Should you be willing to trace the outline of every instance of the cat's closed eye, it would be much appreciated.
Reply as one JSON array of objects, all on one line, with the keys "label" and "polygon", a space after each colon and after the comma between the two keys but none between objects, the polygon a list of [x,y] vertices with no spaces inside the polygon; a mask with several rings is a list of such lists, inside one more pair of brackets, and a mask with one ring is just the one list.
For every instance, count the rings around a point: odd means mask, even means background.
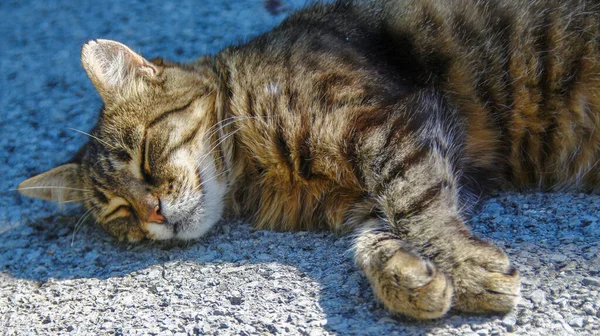
[{"label": "cat's closed eye", "polygon": [[106,210],[107,214],[105,215],[104,216],[104,220],[108,222],[118,218],[131,216],[132,215],[131,208],[129,205],[118,205],[111,210],[110,208]]},{"label": "cat's closed eye", "polygon": [[132,160],[132,156],[125,150],[118,150],[113,152],[114,157],[118,160],[126,164],[130,161]]}]

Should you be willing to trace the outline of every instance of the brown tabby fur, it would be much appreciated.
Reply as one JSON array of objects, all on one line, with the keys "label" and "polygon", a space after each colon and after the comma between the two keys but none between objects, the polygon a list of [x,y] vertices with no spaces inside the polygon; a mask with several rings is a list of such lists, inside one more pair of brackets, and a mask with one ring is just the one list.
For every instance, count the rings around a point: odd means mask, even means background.
[{"label": "brown tabby fur", "polygon": [[26,195],[58,201],[81,199],[105,229],[121,239],[191,239],[203,234],[225,212],[251,217],[257,227],[278,230],[327,229],[340,232],[355,232],[355,261],[369,279],[378,298],[392,311],[422,319],[442,317],[450,307],[472,312],[511,310],[519,296],[518,274],[500,249],[473,236],[464,224],[465,209],[487,190],[501,187],[596,191],[600,185],[600,132],[594,132],[600,122],[600,1],[462,0],[359,1],[312,5],[287,18],[280,26],[246,44],[234,46],[190,64],[148,61],[119,43],[101,40],[84,45],[82,62],[106,104],[91,139],[71,162],[22,183],[19,190]]}]

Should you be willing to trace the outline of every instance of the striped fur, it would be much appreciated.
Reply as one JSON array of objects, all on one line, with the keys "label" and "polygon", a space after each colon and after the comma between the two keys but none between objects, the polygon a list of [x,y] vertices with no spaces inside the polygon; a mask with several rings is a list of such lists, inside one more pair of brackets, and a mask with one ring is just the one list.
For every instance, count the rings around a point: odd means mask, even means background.
[{"label": "striped fur", "polygon": [[451,307],[470,312],[508,311],[519,298],[519,275],[499,248],[472,235],[465,224],[465,210],[487,191],[500,188],[597,191],[600,177],[599,115],[600,2],[587,0],[446,0],[375,0],[312,5],[290,16],[279,27],[242,45],[233,46],[189,64],[176,64],[159,60],[147,61],[122,44],[103,40],[89,42],[83,49],[82,63],[106,104],[89,140],[71,162],[21,183],[22,194],[57,201],[85,199],[84,204],[107,231],[121,239],[193,239],[205,233],[224,213],[249,217],[258,228],[278,230],[326,230],[355,233],[355,260],[371,282],[376,295],[392,311],[421,319],[442,317]]}]

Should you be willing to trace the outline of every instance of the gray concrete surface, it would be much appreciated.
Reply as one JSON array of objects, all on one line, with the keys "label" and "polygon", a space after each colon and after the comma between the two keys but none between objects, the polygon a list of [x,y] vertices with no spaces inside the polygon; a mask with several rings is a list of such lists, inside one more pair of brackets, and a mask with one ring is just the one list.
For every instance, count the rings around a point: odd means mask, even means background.
[{"label": "gray concrete surface", "polygon": [[505,316],[472,316],[453,313],[443,320],[419,323],[391,316],[375,301],[368,284],[352,263],[348,239],[323,233],[278,233],[252,230],[245,222],[223,222],[205,238],[191,243],[148,243],[133,246],[117,243],[84,218],[82,209],[67,207],[61,211],[49,204],[20,197],[13,189],[23,179],[68,159],[85,139],[68,128],[87,130],[92,126],[101,103],[79,63],[79,48],[86,40],[99,37],[120,40],[145,55],[184,61],[272,27],[304,0],[283,1],[283,8],[266,8],[261,0],[148,1],[135,2],[109,1],[0,1],[0,8],[0,174],[0,334],[161,334],[182,334],[399,335],[501,335],[509,332],[527,335],[600,334],[600,196],[578,194],[500,194],[484,203],[471,223],[475,231],[504,247],[523,275],[523,297],[516,310]]}]

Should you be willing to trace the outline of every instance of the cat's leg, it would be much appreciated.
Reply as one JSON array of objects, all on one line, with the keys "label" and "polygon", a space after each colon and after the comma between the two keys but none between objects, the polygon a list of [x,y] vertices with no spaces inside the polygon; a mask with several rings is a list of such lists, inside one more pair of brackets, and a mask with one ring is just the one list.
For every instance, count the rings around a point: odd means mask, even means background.
[{"label": "cat's leg", "polygon": [[370,282],[377,297],[391,311],[419,319],[431,319],[443,316],[451,308],[453,288],[451,281],[445,274],[438,270],[434,264],[411,251],[408,246],[389,230],[381,229],[388,224],[378,219],[373,219],[363,225],[357,235],[354,246],[355,260],[358,266],[366,275]]},{"label": "cat's leg", "polygon": [[[368,248],[357,248],[357,260],[359,265],[367,274],[377,294],[389,309],[419,318],[441,316],[445,311],[447,302],[444,293],[446,286],[444,273],[452,283],[454,307],[463,311],[476,312],[495,311],[502,312],[512,309],[519,298],[520,286],[518,273],[501,250],[494,245],[474,237],[465,224],[461,211],[462,207],[459,182],[461,161],[461,125],[452,123],[457,117],[441,96],[432,91],[423,91],[406,101],[407,106],[417,106],[412,113],[388,121],[381,127],[369,129],[368,134],[362,134],[357,143],[358,162],[365,187],[376,202],[379,214],[387,226],[387,232],[396,238],[381,246],[393,246],[385,248],[377,245],[378,237],[367,232],[358,239],[364,241],[364,246],[374,246],[372,250]],[[432,310],[430,316],[414,309]],[[382,263],[376,256],[385,256]],[[395,297],[401,302],[390,302]],[[425,258],[431,261],[435,266],[428,264]]]},{"label": "cat's leg", "polygon": [[[381,211],[388,222],[389,230],[397,239],[411,248],[403,250],[413,251],[433,262],[435,266],[432,276],[443,273],[447,275],[452,283],[454,299],[454,307],[462,311],[477,312],[493,311],[502,312],[512,309],[519,297],[520,285],[517,271],[510,263],[506,255],[496,246],[477,238],[468,230],[460,213],[460,204],[455,179],[446,159],[437,152],[421,151],[414,154],[424,156],[408,158],[413,162],[405,168],[402,174],[395,177],[386,176],[388,171],[398,171],[384,165],[377,176],[374,184]],[[401,252],[403,257],[390,259],[384,270],[403,270],[409,259],[406,252]],[[432,281],[431,306],[439,308],[439,288]],[[372,282],[378,294],[391,283],[382,283]],[[442,279],[439,275],[437,282],[442,283]],[[387,305],[390,309],[395,310],[395,306]],[[412,295],[423,296],[415,291]],[[412,315],[419,318],[427,315]],[[421,302],[420,306],[427,306]]]}]

